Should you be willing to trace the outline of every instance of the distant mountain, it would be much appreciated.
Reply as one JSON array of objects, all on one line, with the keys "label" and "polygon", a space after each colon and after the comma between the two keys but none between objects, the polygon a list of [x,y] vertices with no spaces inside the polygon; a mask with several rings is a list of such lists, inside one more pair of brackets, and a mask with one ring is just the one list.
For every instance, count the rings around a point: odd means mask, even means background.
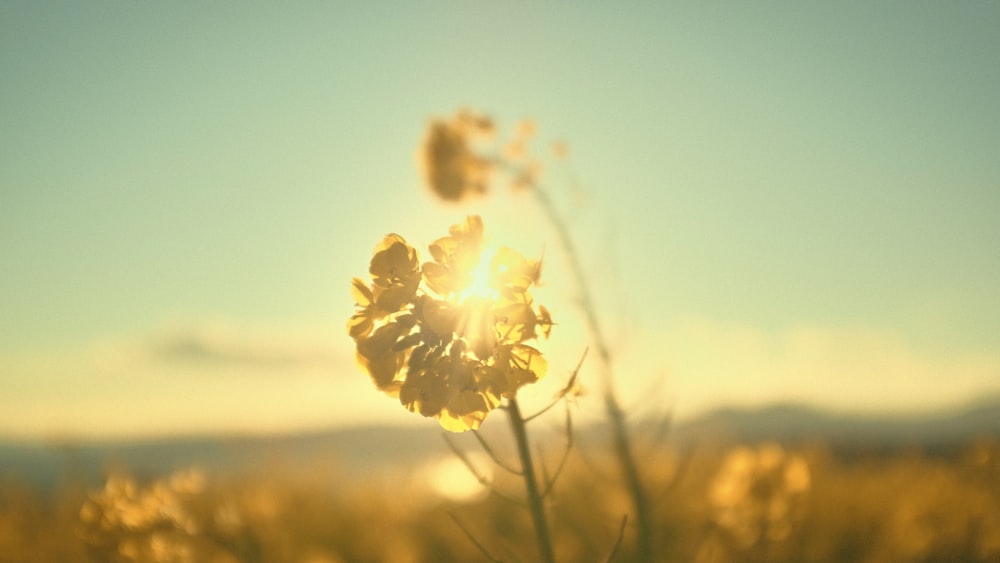
[{"label": "distant mountain", "polygon": [[799,442],[807,440],[820,440],[837,445],[889,448],[913,447],[936,448],[962,443],[981,436],[1000,436],[1000,396],[976,401],[963,408],[946,411],[905,415],[851,415],[828,412],[792,404],[779,404],[757,409],[720,409],[680,425],[673,432],[673,438],[686,443],[705,439],[740,442],[757,442],[767,440],[783,442]]},{"label": "distant mountain", "polygon": [[[449,453],[440,431],[434,424],[413,427],[365,427],[277,436],[212,437],[151,440],[128,443],[90,443],[51,445],[30,445],[0,441],[0,479],[12,478],[47,487],[66,477],[88,483],[98,483],[106,470],[120,466],[139,476],[155,476],[194,465],[216,472],[301,468],[326,468],[347,475],[369,475],[412,467]],[[756,442],[769,440],[790,443],[818,440],[836,447],[888,449],[915,447],[934,449],[953,447],[980,436],[1000,436],[1000,395],[952,411],[908,416],[865,416],[836,414],[790,404],[781,404],[759,409],[721,409],[672,427],[666,439],[677,444]],[[600,440],[601,427],[577,428],[581,438]],[[456,440],[472,443],[470,436],[456,436]],[[502,443],[503,439],[496,435],[489,440]],[[488,433],[503,433],[499,426]]]},{"label": "distant mountain", "polygon": [[229,436],[161,439],[119,443],[69,443],[57,445],[36,445],[0,442],[0,478],[14,478],[45,487],[65,477],[91,484],[99,481],[107,471],[121,468],[138,477],[161,476],[174,470],[196,466],[216,473],[324,468],[346,475],[383,471],[401,462],[407,462],[448,452],[439,430],[429,425],[425,427],[366,427],[274,436]]}]

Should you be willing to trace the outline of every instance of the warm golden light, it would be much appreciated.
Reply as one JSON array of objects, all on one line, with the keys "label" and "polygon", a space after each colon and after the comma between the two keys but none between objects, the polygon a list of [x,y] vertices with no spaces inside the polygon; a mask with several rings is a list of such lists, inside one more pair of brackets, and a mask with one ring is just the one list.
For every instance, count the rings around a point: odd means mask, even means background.
[{"label": "warm golden light", "polygon": [[[471,281],[467,287],[459,292],[459,299],[463,302],[472,297],[477,297],[491,300],[496,298],[498,294],[490,285],[490,265],[491,259],[498,253],[493,249],[488,249],[481,252],[479,264],[470,272]],[[506,264],[500,267],[506,269]]]},{"label": "warm golden light", "polygon": [[[482,500],[489,494],[489,490],[470,470],[461,460],[453,457],[439,460],[425,467],[424,472],[427,485],[440,497],[455,502],[464,503]],[[470,462],[475,463],[476,470],[483,478],[488,479],[492,478],[493,468],[488,459],[481,455],[470,455]]]},{"label": "warm golden light", "polygon": [[[368,374],[377,389],[398,400],[407,410],[438,419],[442,427],[455,433],[478,428],[488,414],[504,399],[513,399],[518,389],[543,377],[548,369],[541,352],[527,342],[548,336],[553,322],[547,310],[533,301],[529,289],[537,282],[540,265],[509,248],[502,248],[486,263],[482,260],[483,224],[480,215],[469,215],[464,222],[450,226],[449,235],[436,240],[427,247],[433,260],[421,264],[417,250],[396,234],[386,235],[376,247],[369,266],[370,282],[354,277],[350,290],[355,303],[355,313],[348,319],[347,332],[356,344],[357,364]],[[459,299],[471,284],[474,292],[496,290],[491,298],[474,295]]]}]

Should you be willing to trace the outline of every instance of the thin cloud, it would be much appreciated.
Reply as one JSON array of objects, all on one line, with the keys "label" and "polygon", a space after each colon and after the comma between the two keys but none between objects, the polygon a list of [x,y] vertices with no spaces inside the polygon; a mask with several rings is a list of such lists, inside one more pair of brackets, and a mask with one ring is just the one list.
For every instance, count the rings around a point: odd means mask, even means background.
[{"label": "thin cloud", "polygon": [[204,321],[158,327],[143,334],[101,345],[97,351],[98,362],[104,366],[121,370],[144,366],[176,367],[206,371],[214,369],[241,369],[249,371],[300,371],[308,370],[335,371],[352,360],[344,345],[338,345],[338,335],[330,329],[291,327],[257,327],[211,321]]},{"label": "thin cloud", "polygon": [[356,368],[352,344],[339,322],[330,326],[277,325],[263,326],[211,320],[165,324],[91,343],[0,357],[0,436],[38,438],[46,436],[113,437],[211,431],[239,432],[256,431],[276,432],[338,424],[395,420],[406,423],[413,416],[376,392],[368,377]]},{"label": "thin cloud", "polygon": [[315,341],[314,337],[307,341],[297,340],[292,336],[282,332],[266,335],[235,330],[209,329],[196,327],[187,329],[175,329],[160,332],[148,340],[148,350],[151,357],[162,361],[281,368],[330,363],[340,359],[333,345]]}]

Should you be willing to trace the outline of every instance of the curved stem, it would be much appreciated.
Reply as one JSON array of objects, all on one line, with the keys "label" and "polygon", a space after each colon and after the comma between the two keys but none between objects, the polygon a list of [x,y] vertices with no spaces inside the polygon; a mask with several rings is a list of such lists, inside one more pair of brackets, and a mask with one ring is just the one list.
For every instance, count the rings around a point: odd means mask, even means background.
[{"label": "curved stem", "polygon": [[534,469],[527,437],[526,424],[518,405],[516,399],[510,399],[507,410],[512,430],[515,438],[522,467],[522,473],[525,484],[529,509],[532,515],[538,546],[542,561],[546,563],[555,563],[549,529]]},{"label": "curved stem", "polygon": [[[586,276],[568,226],[562,218],[546,192],[532,178],[526,178],[534,195],[556,231],[578,288],[581,307],[599,358],[606,412],[612,431],[615,453],[618,458],[626,485],[633,502],[638,530],[638,556],[641,561],[654,561],[652,516],[648,499],[643,487],[632,451],[629,434],[626,427],[624,414],[619,404],[613,384],[613,372],[610,348],[601,329],[592,295],[587,282]],[[517,167],[501,160],[495,162],[517,174],[524,175]]]}]

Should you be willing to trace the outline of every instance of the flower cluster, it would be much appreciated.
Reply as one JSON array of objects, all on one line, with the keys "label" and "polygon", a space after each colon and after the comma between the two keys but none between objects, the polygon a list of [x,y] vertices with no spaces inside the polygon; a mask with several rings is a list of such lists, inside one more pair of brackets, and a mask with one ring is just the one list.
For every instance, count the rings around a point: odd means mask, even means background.
[{"label": "flower cluster", "polygon": [[488,160],[476,154],[472,146],[474,140],[492,136],[493,126],[489,118],[466,111],[461,111],[449,120],[435,120],[430,123],[418,156],[427,183],[440,198],[450,201],[458,201],[470,194],[486,192],[491,166]]},{"label": "flower cluster", "polygon": [[807,462],[800,456],[787,454],[779,444],[767,443],[755,449],[740,447],[729,453],[713,483],[708,496],[714,510],[716,523],[723,529],[729,531],[739,544],[745,547],[753,546],[762,540],[781,541],[790,535],[797,511],[810,487],[810,474]]},{"label": "flower cluster", "polygon": [[91,493],[81,509],[79,535],[94,555],[101,560],[129,562],[136,561],[162,562],[189,561],[234,561],[232,557],[211,539],[204,522],[199,520],[192,509],[195,499],[204,489],[206,477],[198,471],[178,471],[167,478],[158,480],[147,487],[141,487],[133,478],[123,475],[113,475],[108,478],[103,489]]},{"label": "flower cluster", "polygon": [[357,310],[348,322],[348,333],[356,342],[356,359],[380,391],[397,398],[410,411],[437,418],[444,429],[457,432],[478,428],[488,414],[505,398],[513,398],[520,387],[544,377],[548,365],[540,352],[526,342],[548,335],[552,325],[550,313],[542,306],[536,306],[529,290],[539,280],[540,264],[504,247],[488,261],[490,297],[463,294],[472,282],[472,273],[481,262],[484,237],[481,217],[469,216],[464,222],[450,227],[449,234],[428,246],[432,260],[421,264],[417,251],[399,235],[389,234],[377,245],[369,266],[370,283],[356,277],[351,284]]},{"label": "flower cluster", "polygon": [[[512,190],[532,189],[539,182],[543,166],[542,161],[530,148],[536,132],[534,121],[524,120],[518,123],[507,140],[502,142],[496,136],[494,123],[489,117],[466,110],[460,110],[453,117],[445,119],[433,119],[429,124],[417,156],[425,181],[435,195],[446,201],[455,202],[487,192],[495,170],[507,177]],[[558,160],[565,158],[567,151],[566,144],[557,141],[552,144],[552,157]]]}]

